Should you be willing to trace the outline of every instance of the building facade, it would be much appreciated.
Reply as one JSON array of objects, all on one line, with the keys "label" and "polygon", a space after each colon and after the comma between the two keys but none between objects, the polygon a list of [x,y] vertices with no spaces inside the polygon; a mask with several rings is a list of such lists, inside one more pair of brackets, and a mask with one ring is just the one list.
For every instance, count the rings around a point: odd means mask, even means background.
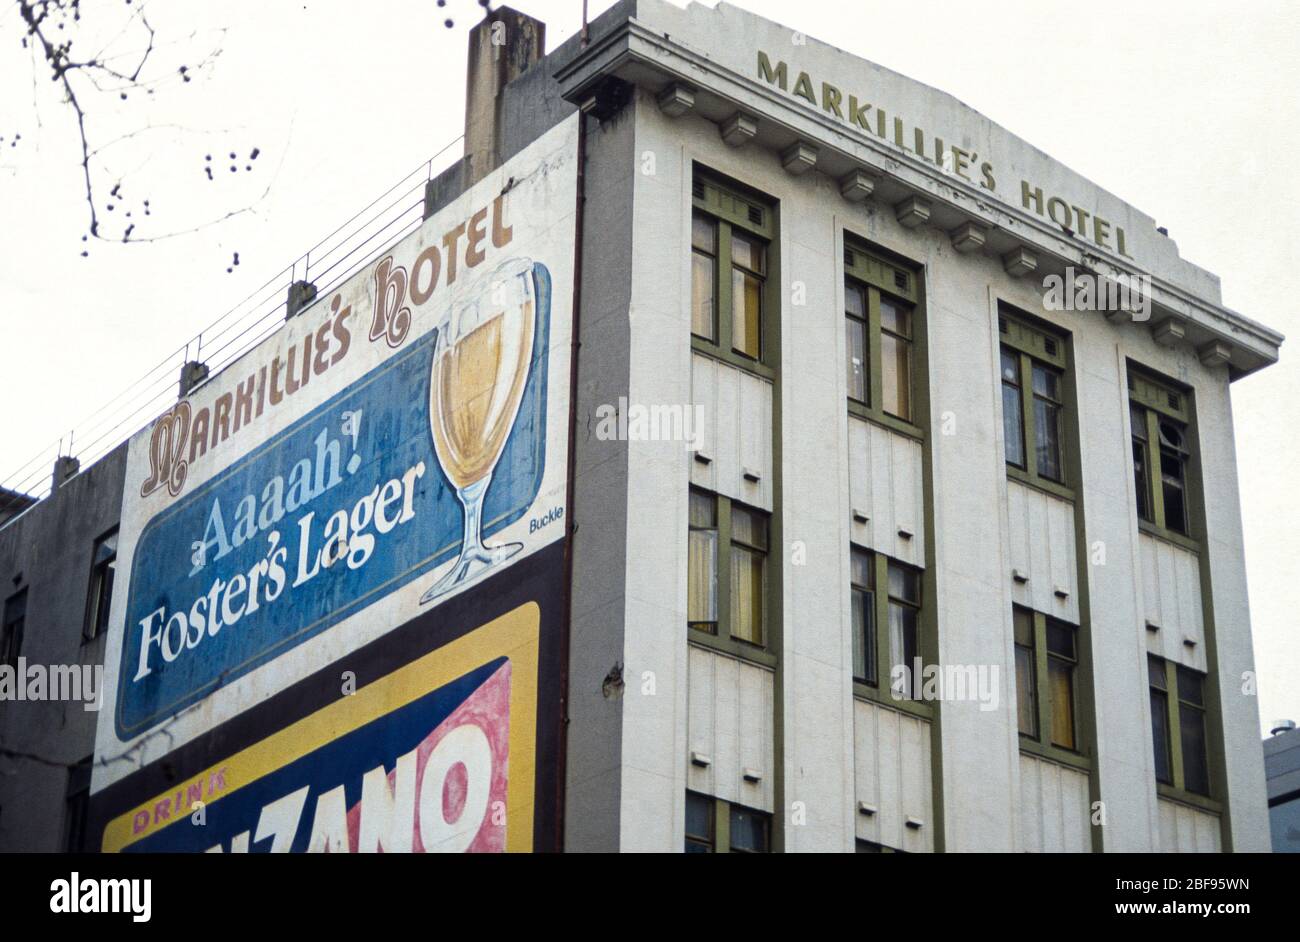
[{"label": "building facade", "polygon": [[[522,561],[430,613],[411,601],[380,602],[287,653],[258,652],[245,680],[215,660],[211,685],[177,688],[167,742],[134,735],[167,714],[168,627],[115,598],[105,665],[117,718],[100,717],[89,828],[96,847],[175,837],[183,786],[274,740],[295,708],[305,729],[328,713],[338,665],[397,668],[374,652],[408,644],[411,664],[447,660],[432,614],[485,624],[506,585],[559,585],[562,603],[541,590],[535,728],[531,845],[507,834],[500,846],[583,851],[1246,851],[1269,849],[1229,383],[1275,361],[1282,336],[1222,306],[1217,277],[1186,262],[1154,221],[945,94],[729,5],[677,7],[661,0],[624,0],[545,57],[541,23],[500,10],[472,32],[464,159],[430,184],[425,205],[431,233],[365,272],[356,290],[354,334],[375,310],[369,343],[392,343],[408,288],[414,324],[448,266],[460,235],[488,232],[487,204],[512,206],[520,245],[569,245],[572,256],[532,282],[552,304],[549,388],[570,391],[548,416],[567,415],[562,498],[527,534],[562,520],[554,545],[521,537]],[[131,442],[122,552],[141,570],[152,505],[133,475],[156,450],[162,419]],[[113,523],[81,514],[69,487],[46,502],[71,520],[42,539],[94,543]],[[330,847],[327,788],[313,783],[314,809],[284,847]],[[282,347],[338,321],[325,296],[287,324]],[[1,846],[36,848],[39,838],[7,822],[27,792],[0,797]],[[275,840],[260,824],[194,844],[237,849]],[[220,408],[221,374],[181,403],[194,414]],[[190,449],[196,489],[224,479],[223,465]],[[0,529],[0,543],[41,518],[40,504]],[[368,790],[338,784],[347,806],[366,812]],[[527,206],[550,216],[520,224],[530,186],[548,196]],[[231,462],[258,454],[253,442],[229,445]],[[56,764],[39,792],[63,796]],[[381,762],[400,796],[401,760]],[[33,580],[24,611],[44,605]],[[37,782],[30,763],[8,781]],[[479,833],[464,846],[498,847]]]}]

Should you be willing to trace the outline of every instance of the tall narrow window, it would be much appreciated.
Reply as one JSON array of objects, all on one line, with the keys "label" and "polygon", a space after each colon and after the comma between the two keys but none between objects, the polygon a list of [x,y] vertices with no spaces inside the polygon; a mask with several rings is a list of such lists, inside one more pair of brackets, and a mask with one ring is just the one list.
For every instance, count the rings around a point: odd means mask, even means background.
[{"label": "tall narrow window", "polygon": [[1038,715],[1036,669],[1036,655],[1034,635],[1034,617],[1031,611],[1017,606],[1013,610],[1013,621],[1015,640],[1015,657],[1019,732],[1023,735],[1036,738],[1038,734]]},{"label": "tall narrow window", "polygon": [[1210,789],[1206,735],[1204,684],[1205,675],[1181,665],[1176,668],[1178,695],[1179,729],[1184,787],[1187,791],[1202,795],[1209,795]]},{"label": "tall narrow window", "polygon": [[716,293],[717,239],[717,222],[703,212],[695,211],[692,218],[692,331],[698,337],[713,342],[717,341]]},{"label": "tall narrow window", "polygon": [[1021,468],[1025,468],[1023,421],[1019,358],[1013,350],[1004,346],[1001,351],[1001,364],[1003,419],[1005,459],[1007,463]]},{"label": "tall narrow window", "polygon": [[687,791],[686,802],[685,853],[713,853],[715,845],[714,824],[716,801],[711,797]]},{"label": "tall narrow window", "polygon": [[1158,424],[1160,443],[1161,486],[1164,514],[1164,524],[1167,529],[1183,534],[1189,533],[1186,508],[1185,491],[1186,465],[1188,456],[1184,426],[1170,419],[1162,419]]},{"label": "tall narrow window", "polygon": [[764,604],[767,549],[767,520],[765,514],[733,504],[731,511],[731,580],[732,584],[731,637],[759,646],[764,644]]},{"label": "tall narrow window", "polygon": [[1046,635],[1050,689],[1051,727],[1051,744],[1073,751],[1076,747],[1075,696],[1075,673],[1077,662],[1075,628],[1067,623],[1049,617],[1046,621]]},{"label": "tall narrow window", "polygon": [[877,644],[875,624],[874,561],[871,553],[854,548],[851,555],[851,615],[853,628],[854,679],[874,687],[877,683],[876,656]]},{"label": "tall narrow window", "polygon": [[1000,362],[1004,454],[1011,476],[1057,490],[1067,483],[1065,465],[1066,383],[1066,339],[1028,317],[1004,309],[999,312]]},{"label": "tall narrow window", "polygon": [[718,607],[718,539],[717,500],[713,495],[692,489],[689,499],[690,509],[688,556],[688,622],[691,627],[712,634],[717,633]]},{"label": "tall narrow window", "polygon": [[847,358],[846,367],[849,398],[864,405],[869,404],[870,385],[869,381],[868,338],[869,322],[866,289],[851,282],[846,286],[846,342]]},{"label": "tall narrow window", "polygon": [[1151,506],[1149,467],[1149,450],[1147,438],[1147,423],[1145,410],[1137,406],[1131,406],[1130,411],[1134,474],[1137,505],[1137,512],[1140,519],[1150,522],[1154,522]]},{"label": "tall narrow window", "polygon": [[84,640],[90,641],[104,633],[107,627],[115,576],[116,560],[117,532],[115,531],[95,542],[92,553],[92,567],[87,606],[87,614],[83,632]]},{"label": "tall narrow window", "polygon": [[1172,767],[1171,741],[1169,723],[1169,704],[1165,664],[1163,659],[1148,655],[1148,663],[1150,702],[1156,781],[1170,785],[1174,783]]},{"label": "tall narrow window", "polygon": [[916,414],[917,350],[921,341],[919,280],[913,272],[887,259],[884,255],[846,240],[845,253],[846,375],[850,411],[892,427],[911,434],[920,428]]},{"label": "tall narrow window", "polygon": [[70,768],[65,801],[64,850],[68,853],[81,853],[91,849],[86,846],[90,780],[91,780],[92,757],[87,756]]},{"label": "tall narrow window", "polygon": [[3,613],[3,623],[0,627],[0,665],[8,665],[16,669],[23,642],[27,593],[25,588],[6,600]]},{"label": "tall narrow window", "polygon": [[1034,363],[1032,369],[1037,472],[1040,476],[1059,483],[1063,478],[1061,463],[1061,417],[1062,401],[1060,372],[1044,364]]},{"label": "tall narrow window", "polygon": [[1079,627],[1037,611],[1013,606],[1014,649],[1016,669],[1018,725],[1025,749],[1068,761],[1075,761],[1078,754],[1086,753],[1080,740],[1078,712]]},{"label": "tall narrow window", "polygon": [[1191,500],[1189,494],[1189,468],[1194,457],[1190,429],[1192,407],[1190,393],[1172,382],[1132,367],[1128,377],[1136,507],[1139,519],[1174,539],[1192,536]]},{"label": "tall narrow window", "polygon": [[899,674],[904,682],[900,685],[895,684],[896,691],[903,699],[919,699],[921,695],[920,678],[913,676],[918,655],[918,615],[921,602],[919,572],[909,566],[891,561],[888,566],[888,599],[890,660],[891,670],[901,665],[906,669]]},{"label": "tall narrow window", "polygon": [[755,238],[733,230],[731,241],[733,351],[754,360],[762,360],[763,287],[765,275],[765,246]]},{"label": "tall narrow window", "polygon": [[909,308],[889,298],[882,298],[880,303],[881,319],[881,345],[882,407],[886,413],[909,422],[912,416],[911,403],[912,316]]},{"label": "tall narrow window", "polygon": [[691,233],[692,332],[694,348],[747,370],[770,376],[775,357],[769,348],[775,341],[776,298],[768,284],[776,237],[775,210],[767,200],[736,184],[709,173],[697,173],[693,182]]}]

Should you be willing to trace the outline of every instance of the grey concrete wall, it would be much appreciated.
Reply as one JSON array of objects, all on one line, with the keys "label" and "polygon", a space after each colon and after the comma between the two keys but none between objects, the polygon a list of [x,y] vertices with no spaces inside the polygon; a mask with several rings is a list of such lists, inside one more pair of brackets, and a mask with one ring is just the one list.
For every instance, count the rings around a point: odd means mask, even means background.
[{"label": "grey concrete wall", "polygon": [[[124,444],[65,484],[51,496],[0,529],[0,603],[27,588],[26,624],[21,654],[30,663],[49,665],[103,664],[104,636],[83,645],[83,631],[94,541],[118,525],[123,491],[126,450]],[[0,703],[0,852],[25,851],[49,852],[63,850],[66,800],[71,767],[93,752],[96,716],[80,702],[10,701]]]}]

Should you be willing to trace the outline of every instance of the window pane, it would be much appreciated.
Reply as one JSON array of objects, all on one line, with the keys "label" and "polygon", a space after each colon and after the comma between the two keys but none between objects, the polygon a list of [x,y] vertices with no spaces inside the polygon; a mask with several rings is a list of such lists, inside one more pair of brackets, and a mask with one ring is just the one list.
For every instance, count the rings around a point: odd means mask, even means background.
[{"label": "window pane", "polygon": [[1170,757],[1170,743],[1167,707],[1167,694],[1153,687],[1150,692],[1152,727],[1156,779],[1160,782],[1172,785],[1172,765]]},{"label": "window pane", "polygon": [[1165,519],[1163,524],[1167,529],[1186,534],[1188,530],[1185,500],[1184,477],[1185,468],[1182,456],[1163,447],[1161,453],[1161,477]]},{"label": "window pane", "polygon": [[865,292],[856,285],[846,281],[845,295],[846,301],[846,313],[864,321],[867,317],[867,305]]},{"label": "window pane", "polygon": [[1025,463],[1023,438],[1021,397],[1019,388],[1004,381],[1002,388],[1002,403],[1005,458],[1006,462],[1018,467],[1024,467]]},{"label": "window pane", "polygon": [[920,697],[920,677],[915,675],[915,661],[918,655],[916,610],[908,606],[891,602],[889,606],[890,634],[891,682],[893,677],[892,669],[901,665],[906,669],[903,675],[904,679],[902,685],[895,688],[897,694],[902,697],[915,699]]},{"label": "window pane", "polygon": [[889,590],[890,597],[916,604],[920,602],[919,575],[918,571],[906,566],[890,563],[888,568]]},{"label": "window pane", "polygon": [[732,540],[759,549],[767,549],[767,516],[761,512],[748,510],[733,503],[732,510]]},{"label": "window pane", "polygon": [[1036,457],[1037,471],[1040,476],[1057,481],[1062,481],[1060,449],[1060,406],[1036,396],[1033,400],[1036,438]]},{"label": "window pane", "polygon": [[685,852],[690,853],[712,853],[714,839],[713,835],[715,802],[713,798],[688,792],[686,798],[686,816],[685,829],[686,841]]},{"label": "window pane", "polygon": [[717,618],[717,573],[718,535],[716,529],[716,499],[712,496],[693,491],[690,495],[690,528],[688,546],[688,623],[696,628],[715,634]]},{"label": "window pane", "polygon": [[852,613],[854,677],[860,681],[872,685],[877,683],[876,662],[876,637],[874,623],[874,593],[870,590],[854,588],[852,592]]},{"label": "window pane", "polygon": [[1075,748],[1073,682],[1074,666],[1069,663],[1053,657],[1048,660],[1049,682],[1050,686],[1049,699],[1051,710],[1051,738],[1054,745],[1071,749]]},{"label": "window pane", "polygon": [[1196,706],[1204,706],[1204,676],[1199,672],[1180,666],[1177,669],[1177,683],[1179,699]]},{"label": "window pane", "polygon": [[911,338],[911,313],[908,308],[882,296],[880,303],[882,329],[899,335],[904,338]]},{"label": "window pane", "polygon": [[1002,379],[1006,382],[1019,386],[1019,363],[1018,356],[1014,353],[1005,348],[1001,348],[1001,369]]},{"label": "window pane", "polygon": [[702,213],[697,212],[692,215],[692,247],[708,254],[712,255],[716,254],[716,223],[711,217]]},{"label": "window pane", "polygon": [[882,332],[880,340],[881,348],[882,406],[885,412],[909,421],[911,414],[910,377],[911,343],[887,333]]},{"label": "window pane", "polygon": [[1067,623],[1050,618],[1046,621],[1046,637],[1047,649],[1050,654],[1066,658],[1072,660],[1076,660],[1075,641],[1075,628]]},{"label": "window pane", "polygon": [[867,348],[866,340],[867,326],[865,322],[850,316],[846,318],[846,327],[847,385],[849,397],[859,402],[868,403]]},{"label": "window pane", "polygon": [[692,256],[692,332],[705,339],[716,342],[717,337],[715,307],[714,259],[696,252]]},{"label": "window pane", "polygon": [[1144,409],[1135,405],[1130,405],[1130,418],[1132,434],[1132,438],[1145,442],[1147,439],[1147,426],[1146,413]]},{"label": "window pane", "polygon": [[856,586],[867,588],[874,588],[873,558],[871,553],[855,549],[851,552],[851,582]]},{"label": "window pane", "polygon": [[1165,670],[1165,663],[1162,659],[1152,656],[1148,656],[1148,665],[1149,685],[1163,691],[1167,689],[1167,684]]},{"label": "window pane", "polygon": [[751,238],[737,230],[732,229],[732,259],[734,264],[760,275],[765,271],[764,264],[765,248],[763,243]]},{"label": "window pane", "polygon": [[730,810],[730,843],[732,852],[743,853],[768,853],[769,816],[765,813],[748,809],[733,805]]},{"label": "window pane", "polygon": [[1035,664],[1033,648],[1018,643],[1015,647],[1017,694],[1017,707],[1020,733],[1037,738],[1037,706],[1035,684]]},{"label": "window pane", "polygon": [[1034,647],[1034,629],[1032,612],[1025,608],[1013,607],[1013,627],[1015,643],[1030,647]]},{"label": "window pane", "polygon": [[757,645],[763,645],[763,590],[765,555],[732,543],[731,552],[732,617],[731,632],[732,637]]},{"label": "window pane", "polygon": [[1149,492],[1146,445],[1135,435],[1132,443],[1135,490],[1138,516],[1142,520],[1152,521]]},{"label": "window pane", "polygon": [[1060,393],[1060,375],[1055,371],[1041,364],[1034,363],[1032,369],[1033,394],[1059,402],[1061,398]]},{"label": "window pane", "polygon": [[732,274],[732,287],[733,347],[737,352],[754,359],[761,359],[761,279],[754,275],[733,267]]},{"label": "window pane", "polygon": [[1194,793],[1208,796],[1210,792],[1209,782],[1204,711],[1181,703],[1179,711],[1179,719],[1183,766],[1183,776],[1185,789]]}]

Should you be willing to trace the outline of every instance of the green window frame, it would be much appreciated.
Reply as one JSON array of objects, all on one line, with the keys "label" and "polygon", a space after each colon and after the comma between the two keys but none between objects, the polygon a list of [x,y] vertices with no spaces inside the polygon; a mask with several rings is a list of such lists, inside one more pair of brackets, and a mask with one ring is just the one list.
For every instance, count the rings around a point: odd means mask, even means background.
[{"label": "green window frame", "polygon": [[[850,616],[852,624],[853,682],[855,694],[927,717],[931,715],[931,704],[921,698],[920,681],[911,676],[916,657],[926,664],[923,624],[923,570],[856,545],[851,547],[850,572]],[[910,672],[902,676],[902,683],[895,683],[893,667],[904,664]]]},{"label": "green window frame", "polygon": [[1013,609],[1013,625],[1018,723],[1021,749],[1077,766],[1088,767],[1080,708],[1083,701],[1081,688],[1080,649],[1082,634],[1079,627],[1068,622],[1017,604]]},{"label": "green window frame", "polygon": [[688,555],[688,626],[691,639],[722,650],[772,666],[775,662],[772,645],[771,619],[773,587],[770,569],[770,517],[769,513],[704,489],[690,488]]},{"label": "green window frame", "polygon": [[923,315],[918,274],[847,238],[844,249],[845,347],[848,408],[850,413],[917,438],[923,437],[918,386],[922,380]]},{"label": "green window frame", "polygon": [[779,281],[776,274],[777,227],[775,201],[698,168],[693,177],[691,232],[691,304],[693,349],[769,379],[774,377],[779,321]]},{"label": "green window frame", "polygon": [[1209,715],[1206,693],[1208,677],[1205,673],[1149,653],[1148,662],[1153,746],[1156,782],[1177,796],[1189,795],[1204,799],[1213,799],[1209,730]]},{"label": "green window frame", "polygon": [[1002,389],[1002,415],[1004,435],[1004,455],[1008,476],[1068,499],[1074,499],[1068,469],[1071,465],[1070,443],[1073,423],[1067,337],[1044,327],[1002,305],[998,313],[999,349],[999,367]]},{"label": "green window frame", "polygon": [[1194,471],[1196,457],[1193,448],[1193,405],[1191,392],[1180,385],[1129,366],[1128,377],[1131,438],[1137,514],[1140,528],[1193,549],[1197,548],[1193,511],[1197,495]]},{"label": "green window frame", "polygon": [[685,853],[772,853],[772,814],[701,793],[688,790],[686,794],[686,816]]}]

